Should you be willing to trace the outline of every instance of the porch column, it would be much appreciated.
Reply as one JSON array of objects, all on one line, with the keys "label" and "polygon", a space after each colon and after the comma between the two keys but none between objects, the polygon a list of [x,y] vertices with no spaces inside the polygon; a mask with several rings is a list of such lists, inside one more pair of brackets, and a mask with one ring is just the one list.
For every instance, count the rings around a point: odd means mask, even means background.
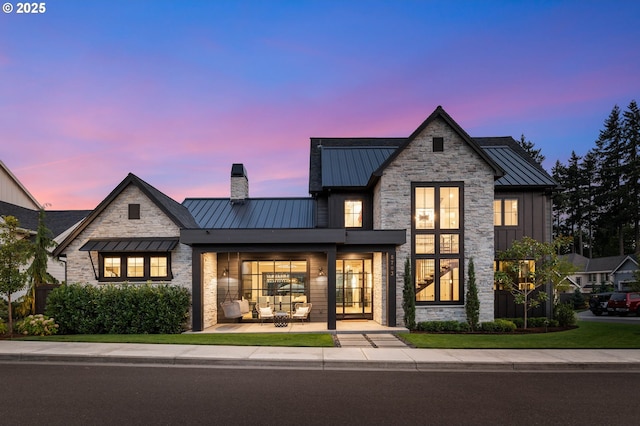
[{"label": "porch column", "polygon": [[328,297],[327,302],[327,330],[336,330],[336,248],[334,247],[327,251],[327,287],[328,285],[327,293]]},{"label": "porch column", "polygon": [[194,248],[192,251],[192,309],[192,331],[203,331],[203,312],[204,308],[203,301],[202,274],[202,258],[203,250]]},{"label": "porch column", "polygon": [[388,273],[387,280],[387,322],[389,327],[396,327],[396,251],[395,248],[387,251],[387,269]]}]

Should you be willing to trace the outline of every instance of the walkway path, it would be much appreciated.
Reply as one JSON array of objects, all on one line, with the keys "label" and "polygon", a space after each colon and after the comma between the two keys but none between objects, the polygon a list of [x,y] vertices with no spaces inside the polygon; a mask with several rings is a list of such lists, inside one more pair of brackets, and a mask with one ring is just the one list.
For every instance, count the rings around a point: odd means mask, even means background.
[{"label": "walkway path", "polygon": [[381,334],[383,333],[367,334],[341,333],[337,333],[334,340],[336,347],[365,348],[373,347],[374,348],[407,348],[408,346],[394,334]]}]

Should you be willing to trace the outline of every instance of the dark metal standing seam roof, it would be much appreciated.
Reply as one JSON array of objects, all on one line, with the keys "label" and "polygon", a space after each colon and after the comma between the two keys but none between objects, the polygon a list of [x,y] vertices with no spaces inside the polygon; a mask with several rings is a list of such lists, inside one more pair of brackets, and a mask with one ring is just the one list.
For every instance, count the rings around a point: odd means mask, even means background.
[{"label": "dark metal standing seam roof", "polygon": [[189,198],[182,203],[192,215],[200,228],[205,229],[309,229],[315,227],[315,201],[311,198],[263,199],[248,199],[241,203],[232,204],[229,199]]},{"label": "dark metal standing seam roof", "polygon": [[505,170],[506,174],[495,182],[496,187],[505,186],[531,186],[554,187],[558,184],[545,172],[534,166],[508,146],[485,146],[481,148],[498,164]]},{"label": "dark metal standing seam roof", "polygon": [[123,239],[98,239],[90,240],[78,250],[83,251],[118,252],[168,252],[174,249],[178,242],[178,238],[125,238]]},{"label": "dark metal standing seam roof", "polygon": [[397,148],[392,147],[323,147],[321,151],[322,177],[322,187],[362,187],[366,186],[370,179],[372,174]]}]

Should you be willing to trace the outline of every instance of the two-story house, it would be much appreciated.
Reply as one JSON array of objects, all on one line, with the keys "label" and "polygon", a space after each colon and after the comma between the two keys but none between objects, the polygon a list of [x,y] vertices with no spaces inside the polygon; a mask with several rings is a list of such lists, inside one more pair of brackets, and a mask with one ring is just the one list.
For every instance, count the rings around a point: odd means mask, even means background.
[{"label": "two-story house", "polygon": [[[98,284],[108,282],[162,281],[190,287],[192,294],[191,329],[198,331],[226,320],[219,304],[226,300],[244,298],[252,305],[267,303],[289,312],[295,303],[305,301],[314,304],[310,320],[324,322],[329,330],[336,328],[336,322],[355,318],[371,320],[391,327],[403,324],[402,297],[405,261],[410,260],[416,293],[416,320],[466,319],[464,307],[468,261],[473,257],[479,290],[481,322],[494,319],[493,269],[496,246],[520,235],[550,236],[550,205],[547,198],[551,179],[522,152],[512,138],[471,138],[440,106],[407,138],[310,138],[309,198],[250,198],[248,172],[241,163],[231,167],[230,198],[187,198],[181,205],[134,175],[129,175],[56,250],[56,254],[67,254],[70,280]],[[549,179],[544,184],[531,180],[539,174]],[[248,312],[242,321],[253,321],[254,314]],[[524,168],[532,175],[519,176]]]}]

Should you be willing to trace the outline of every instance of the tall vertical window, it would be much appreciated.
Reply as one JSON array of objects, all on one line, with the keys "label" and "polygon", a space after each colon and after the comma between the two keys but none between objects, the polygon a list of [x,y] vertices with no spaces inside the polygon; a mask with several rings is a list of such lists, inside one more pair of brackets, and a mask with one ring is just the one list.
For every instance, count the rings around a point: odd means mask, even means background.
[{"label": "tall vertical window", "polygon": [[345,222],[345,227],[352,227],[358,228],[363,226],[362,213],[363,202],[360,200],[348,200],[344,202]]},{"label": "tall vertical window", "polygon": [[461,268],[463,252],[461,245],[463,240],[463,188],[462,183],[437,183],[433,184],[413,184],[413,252],[415,271],[416,302],[443,304],[463,304],[463,281]]}]

